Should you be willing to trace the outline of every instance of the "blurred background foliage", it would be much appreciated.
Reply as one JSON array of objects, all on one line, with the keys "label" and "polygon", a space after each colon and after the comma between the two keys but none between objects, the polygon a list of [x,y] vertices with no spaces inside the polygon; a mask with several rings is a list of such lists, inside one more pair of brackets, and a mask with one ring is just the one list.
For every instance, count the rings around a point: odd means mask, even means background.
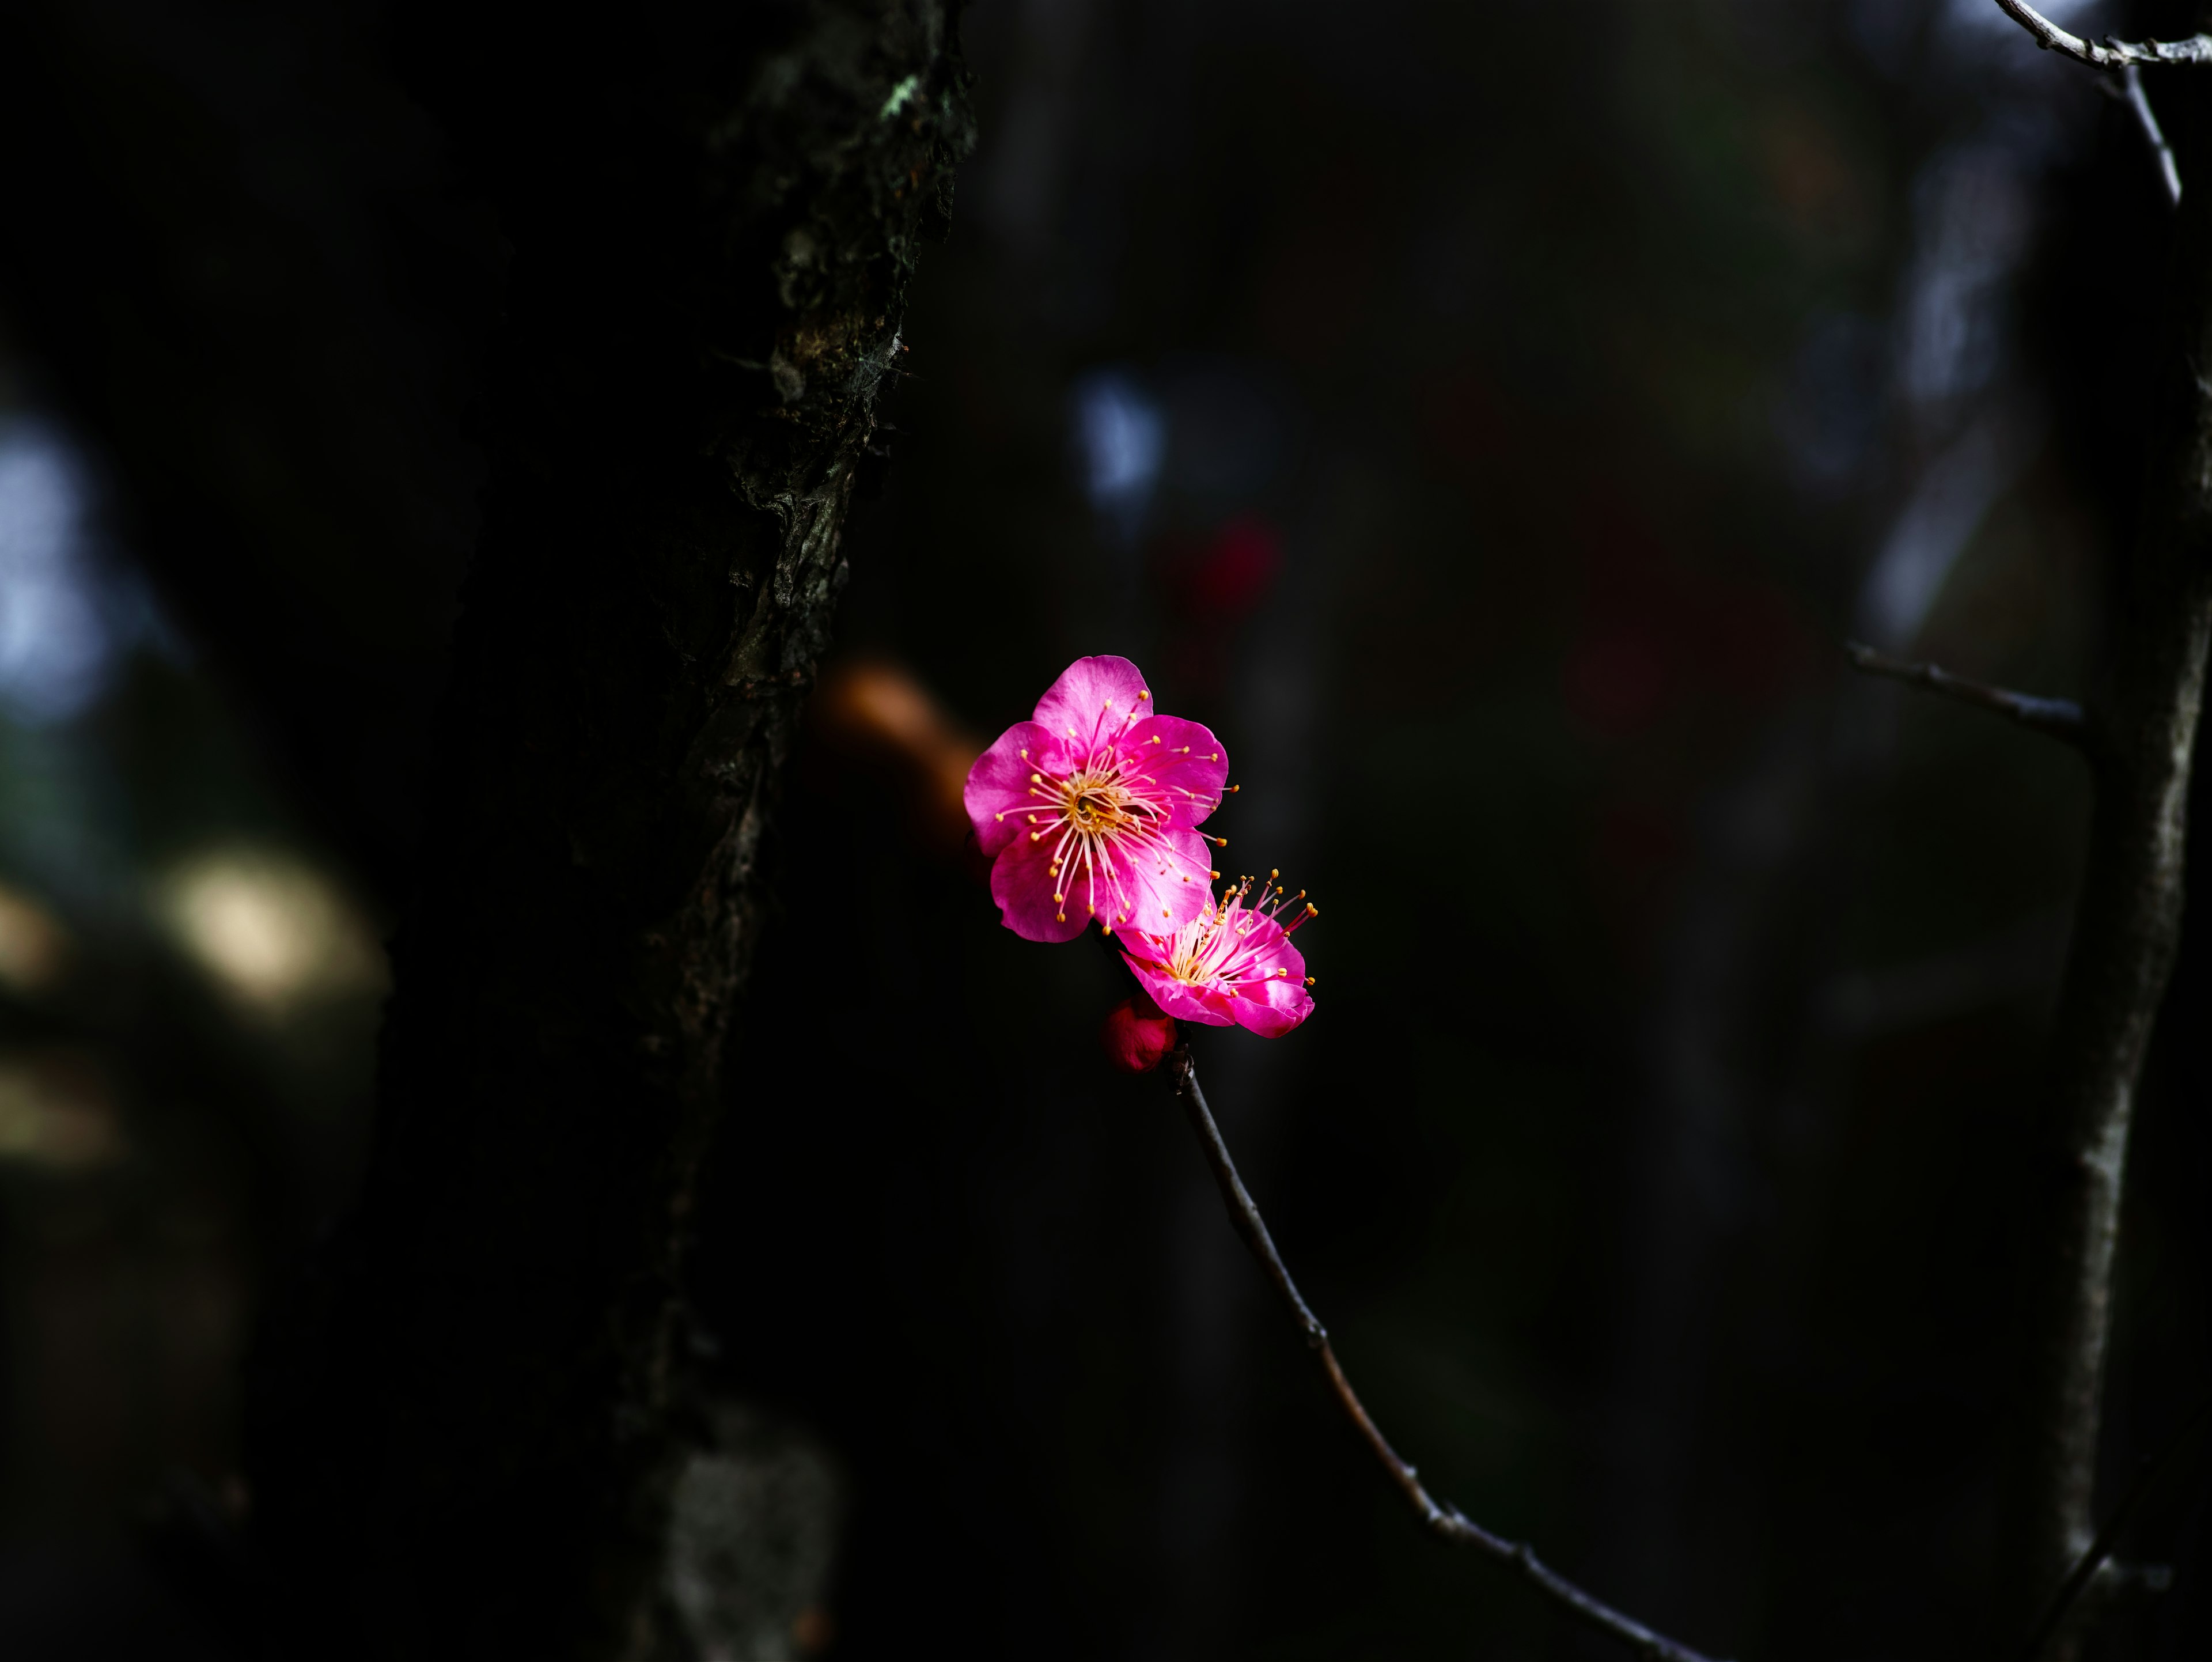
[{"label": "blurred background foliage", "polygon": [[[784,1653],[1159,1658],[1602,1655],[1508,1580],[1427,1544],[1340,1427],[1234,1238],[1164,1092],[1107,1072],[1091,1037],[1121,977],[1105,953],[1027,946],[998,927],[951,809],[964,760],[1080,653],[1133,656],[1169,709],[1213,725],[1234,762],[1224,870],[1279,868],[1316,895],[1317,1018],[1288,1040],[1199,1035],[1207,1087],[1281,1243],[1382,1422],[1433,1487],[1637,1614],[1719,1655],[1937,1658],[2006,1640],[1985,1606],[2039,1032],[2063,953],[2087,797],[2075,759],[2028,734],[1844,674],[1846,636],[2053,695],[2081,690],[2107,551],[2125,535],[2167,210],[2124,112],[1977,0],[981,0],[965,21],[983,125],[948,244],[925,259],[881,470],[849,529],[842,642],[781,812],[779,919],[757,970],[732,1110],[700,1216],[696,1293],[715,1382],[825,1448],[848,1494],[832,1588]],[[301,14],[258,0],[26,2],[0,23],[0,113],[14,160],[0,276],[0,1647],[10,1656],[222,1654],[202,1561],[252,1501],[234,1476],[252,1324],[343,1205],[365,1132],[385,937],[405,914],[417,768],[474,519],[471,389],[496,308],[501,247],[365,5]],[[2115,1474],[2159,1443],[2208,1385],[2205,959],[2194,930],[2174,989],[2138,1130],[2111,1409]],[[2175,1589],[2112,1625],[2112,1656],[2201,1655],[2212,1630],[2201,1476],[2186,1471],[2145,1509],[2133,1550],[2176,1566]],[[2092,34],[2159,21],[2079,3],[2051,11]]]}]

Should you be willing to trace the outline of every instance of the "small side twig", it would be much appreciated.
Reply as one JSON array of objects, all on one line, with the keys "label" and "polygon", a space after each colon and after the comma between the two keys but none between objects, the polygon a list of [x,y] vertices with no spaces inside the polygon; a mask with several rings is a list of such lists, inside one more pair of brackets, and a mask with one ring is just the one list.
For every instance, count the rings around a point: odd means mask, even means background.
[{"label": "small side twig", "polygon": [[1953,674],[1935,665],[1901,661],[1857,642],[1846,642],[1845,650],[1853,667],[1864,673],[1899,680],[2008,717],[2021,726],[2065,741],[2086,752],[2089,748],[2090,728],[2081,705],[2070,700],[2046,698],[1993,687]]},{"label": "small side twig", "polygon": [[2035,1662],[2113,1549],[2128,1523],[2158,1479],[2171,1466],[2189,1440],[2212,1415],[2212,1397],[2199,1403],[2153,1457],[2144,1461],[2103,1526],[2053,1596],[2022,1652],[2022,1662]]},{"label": "small side twig", "polygon": [[2057,51],[2080,62],[2097,68],[2116,70],[2146,64],[2188,65],[2212,64],[2212,34],[2198,34],[2180,40],[2129,42],[2112,40],[2094,43],[2057,27],[2023,0],[1996,0],[1996,4],[2032,37],[2039,47]]},{"label": "small side twig", "polygon": [[2183,187],[2175,154],[2166,138],[2144,89],[2139,66],[2131,64],[2121,71],[2121,94],[2132,113],[2149,150],[2171,204],[2178,209],[2182,200]]},{"label": "small side twig", "polygon": [[1470,1548],[1513,1569],[1563,1609],[1652,1662],[1709,1662],[1701,1653],[1666,1637],[1606,1604],[1544,1565],[1526,1543],[1511,1542],[1480,1526],[1454,1507],[1435,1501],[1420,1482],[1415,1469],[1399,1456],[1360,1402],[1332,1348],[1327,1332],[1302,1297],[1237,1170],[1207,1105],[1188,1049],[1178,1049],[1167,1058],[1173,1085],[1212,1169],[1232,1223],[1268,1277],[1316,1355],[1338,1403],[1424,1525],[1445,1542]]}]

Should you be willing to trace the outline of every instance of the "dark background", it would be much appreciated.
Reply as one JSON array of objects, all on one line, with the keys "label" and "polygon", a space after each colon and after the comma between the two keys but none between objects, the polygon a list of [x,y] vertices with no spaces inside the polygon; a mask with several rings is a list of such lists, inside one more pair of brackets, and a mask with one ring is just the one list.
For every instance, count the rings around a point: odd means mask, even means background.
[{"label": "dark background", "polygon": [[[1936,1658],[2008,1640],[1985,1608],[1997,1462],[2009,1409],[2024,1148],[2087,807],[2078,764],[2048,741],[1844,673],[1846,636],[2053,695],[2081,690],[2109,551],[2125,534],[2168,210],[2124,111],[1978,0],[1702,0],[1697,4],[981,0],[966,20],[984,139],[918,287],[887,466],[848,531],[847,662],[898,665],[980,741],[1018,718],[1072,656],[1118,651],[1230,748],[1229,870],[1278,867],[1316,895],[1316,1017],[1285,1040],[1201,1032],[1198,1061],[1249,1180],[1376,1415],[1433,1488],[1633,1612],[1718,1655]],[[222,1654],[191,1520],[251,1512],[234,1473],[252,1324],[344,1203],[367,1115],[384,934],[406,901],[418,770],[474,514],[473,386],[500,295],[501,234],[409,91],[441,66],[395,58],[379,9],[84,0],[0,19],[0,1651],[11,1657]],[[794,761],[775,842],[781,912],[748,999],[740,1081],[702,1215],[695,1288],[716,1383],[829,1449],[847,1495],[832,1655],[1162,1658],[1604,1655],[1503,1574],[1430,1545],[1364,1461],[1237,1243],[1165,1090],[1107,1071],[1092,1034],[1124,981],[1105,954],[1014,939],[943,831],[941,792],[826,724]],[[2191,929],[2136,1131],[2109,1410],[2114,1477],[2160,1445],[2209,1386],[2206,957]],[[2175,1589],[2112,1624],[2109,1655],[2180,1658],[2212,1645],[2201,1464],[2188,1458],[2153,1495],[2129,1549],[2175,1567]],[[2091,33],[2158,21],[2052,7]]]}]

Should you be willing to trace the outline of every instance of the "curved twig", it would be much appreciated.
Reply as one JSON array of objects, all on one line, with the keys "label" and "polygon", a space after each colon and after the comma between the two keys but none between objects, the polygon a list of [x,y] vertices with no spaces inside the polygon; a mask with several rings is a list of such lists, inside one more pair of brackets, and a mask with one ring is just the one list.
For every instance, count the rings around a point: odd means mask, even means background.
[{"label": "curved twig", "polygon": [[1413,1467],[1397,1454],[1357,1396],[1333,1350],[1327,1332],[1304,1300],[1277,1251],[1264,1221],[1239,1176],[1206,1101],[1188,1049],[1177,1049],[1167,1059],[1176,1090],[1215,1177],[1232,1223],[1263,1269],[1318,1360],[1337,1402],[1420,1519],[1437,1537],[1453,1544],[1467,1546],[1515,1570],[1555,1603],[1596,1630],[1618,1640],[1650,1662],[1710,1662],[1700,1653],[1659,1634],[1580,1589],[1542,1563],[1526,1543],[1511,1542],[1483,1528],[1449,1504],[1440,1504],[1428,1494]]},{"label": "curved twig", "polygon": [[2111,40],[2095,44],[2057,27],[2023,0],[1996,0],[1996,3],[2034,40],[2039,47],[2054,50],[2092,67],[2111,70],[2153,65],[2193,65],[2212,64],[2212,34],[2201,33],[2181,40],[2129,42]]},{"label": "curved twig", "polygon": [[1936,665],[1898,660],[1858,642],[1846,642],[1845,651],[1854,668],[1869,674],[1899,680],[2003,715],[2023,727],[2087,750],[2090,739],[2089,724],[2082,707],[2074,701],[2049,698],[1996,688],[1951,673]]}]

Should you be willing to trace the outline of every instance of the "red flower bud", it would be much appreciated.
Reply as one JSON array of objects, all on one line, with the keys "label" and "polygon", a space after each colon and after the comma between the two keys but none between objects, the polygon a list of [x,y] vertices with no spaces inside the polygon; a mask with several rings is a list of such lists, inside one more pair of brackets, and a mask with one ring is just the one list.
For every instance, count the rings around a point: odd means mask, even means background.
[{"label": "red flower bud", "polygon": [[1116,1004],[1105,1019],[1100,1032],[1101,1044],[1110,1063],[1119,1070],[1136,1074],[1152,1072],[1179,1039],[1176,1020],[1164,1014],[1149,996],[1141,992]]}]

